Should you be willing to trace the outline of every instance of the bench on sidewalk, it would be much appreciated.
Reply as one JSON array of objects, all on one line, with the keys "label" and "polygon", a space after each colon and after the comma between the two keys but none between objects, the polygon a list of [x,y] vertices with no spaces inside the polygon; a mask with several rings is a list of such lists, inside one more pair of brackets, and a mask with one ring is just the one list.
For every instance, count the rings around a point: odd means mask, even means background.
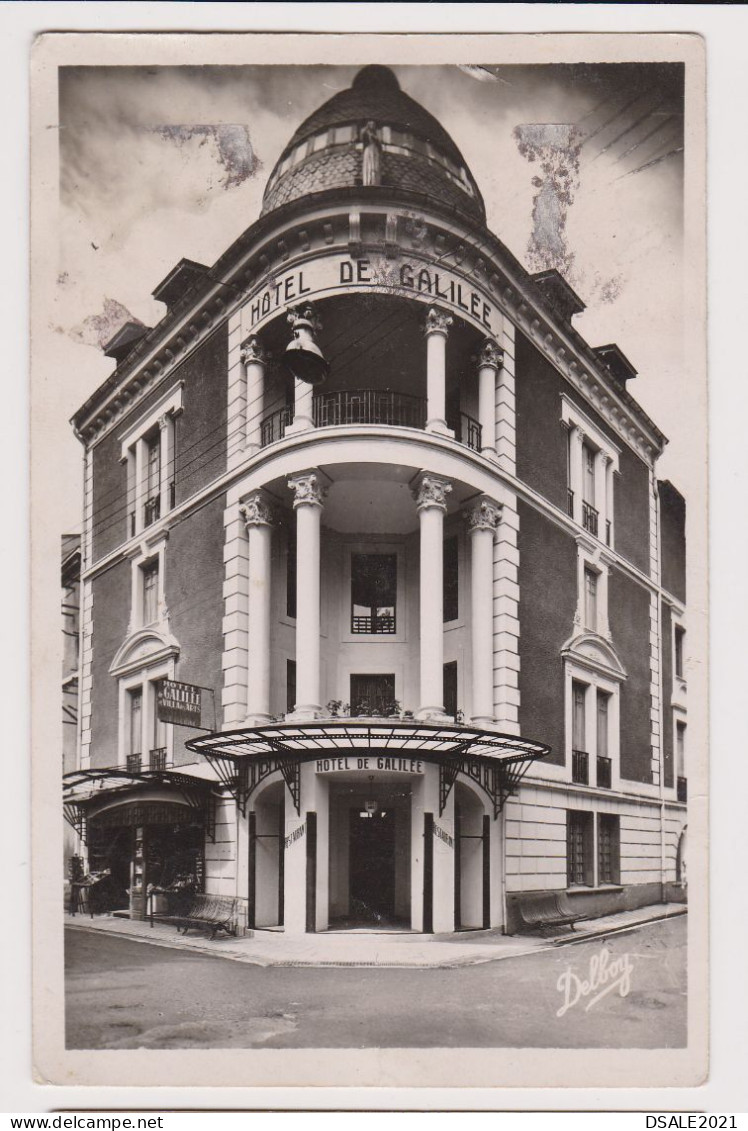
[{"label": "bench on sidewalk", "polygon": [[189,929],[203,929],[210,932],[210,938],[214,939],[219,931],[223,931],[230,935],[237,936],[238,902],[236,898],[202,893],[192,893],[185,899],[183,892],[180,905],[164,912],[155,912],[153,896],[160,893],[151,891],[149,923],[152,927],[156,921],[173,923],[181,933],[186,934]]},{"label": "bench on sidewalk", "polygon": [[562,926],[570,926],[573,931],[575,923],[590,917],[573,910],[564,892],[539,892],[529,894],[520,902],[518,910],[523,926],[528,930],[546,931]]}]

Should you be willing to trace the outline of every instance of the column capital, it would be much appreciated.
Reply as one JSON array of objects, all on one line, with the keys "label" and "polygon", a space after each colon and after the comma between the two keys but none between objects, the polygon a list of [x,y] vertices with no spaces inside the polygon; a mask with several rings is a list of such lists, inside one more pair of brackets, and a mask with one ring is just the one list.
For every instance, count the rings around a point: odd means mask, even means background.
[{"label": "column capital", "polygon": [[326,491],[318,472],[311,471],[290,476],[287,481],[289,487],[294,493],[293,505],[294,509],[304,505],[323,507]]},{"label": "column capital", "polygon": [[158,419],[158,426],[161,432],[164,432],[168,428],[170,423],[171,417],[169,413],[163,413]]},{"label": "column capital", "polygon": [[424,333],[427,337],[435,333],[446,338],[449,332],[449,327],[453,324],[453,319],[450,314],[438,307],[432,306],[427,311],[424,328]]},{"label": "column capital", "polygon": [[477,356],[478,369],[489,368],[497,371],[503,367],[504,361],[504,352],[492,339],[485,339]]},{"label": "column capital", "polygon": [[437,508],[446,513],[447,507],[447,495],[453,490],[453,484],[448,480],[431,472],[422,472],[418,478],[412,492],[418,511],[430,508]]},{"label": "column capital", "polygon": [[267,361],[268,356],[257,335],[251,335],[241,344],[240,351],[240,359],[243,365],[256,364],[265,365]]},{"label": "column capital", "polygon": [[483,497],[472,504],[464,513],[465,520],[471,534],[477,531],[488,531],[495,533],[501,520],[502,512],[502,505],[487,497]]},{"label": "column capital", "polygon": [[275,522],[274,508],[267,494],[263,490],[259,489],[252,492],[242,500],[239,510],[246,528],[258,526],[272,526]]},{"label": "column capital", "polygon": [[314,306],[311,302],[305,302],[288,308],[287,316],[287,320],[294,330],[301,328],[306,328],[313,334],[319,332],[322,328],[322,324]]}]

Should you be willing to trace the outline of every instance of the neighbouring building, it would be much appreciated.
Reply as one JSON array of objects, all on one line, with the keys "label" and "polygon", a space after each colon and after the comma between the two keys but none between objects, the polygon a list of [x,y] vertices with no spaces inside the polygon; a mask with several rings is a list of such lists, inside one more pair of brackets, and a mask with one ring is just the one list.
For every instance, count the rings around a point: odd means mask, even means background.
[{"label": "neighbouring building", "polygon": [[65,778],[66,812],[90,871],[110,874],[111,910],[142,917],[149,889],[185,886],[239,898],[244,926],[300,932],[381,923],[429,933],[490,926],[515,932],[541,893],[560,892],[577,911],[592,916],[684,896],[686,803],[685,502],[674,487],[656,477],[665,438],[631,395],[636,371],[617,345],[588,346],[572,324],[585,305],[556,270],[530,275],[486,226],[482,195],[454,141],[386,67],[369,66],[299,126],[269,177],[261,215],[210,268],[183,258],[153,292],[167,309],[155,328],[127,323],[107,346],[114,372],[73,417],[86,462],[81,585],[81,703],[77,765]]}]

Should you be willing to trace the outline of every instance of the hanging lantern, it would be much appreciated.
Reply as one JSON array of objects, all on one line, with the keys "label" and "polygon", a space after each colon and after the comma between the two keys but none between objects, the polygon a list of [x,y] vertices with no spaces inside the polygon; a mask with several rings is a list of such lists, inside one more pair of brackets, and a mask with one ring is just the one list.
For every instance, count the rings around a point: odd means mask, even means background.
[{"label": "hanging lantern", "polygon": [[314,338],[314,333],[321,328],[321,324],[317,318],[310,304],[293,308],[289,312],[288,319],[293,329],[293,337],[284,354],[283,362],[293,377],[311,385],[319,385],[327,378],[329,366]]}]

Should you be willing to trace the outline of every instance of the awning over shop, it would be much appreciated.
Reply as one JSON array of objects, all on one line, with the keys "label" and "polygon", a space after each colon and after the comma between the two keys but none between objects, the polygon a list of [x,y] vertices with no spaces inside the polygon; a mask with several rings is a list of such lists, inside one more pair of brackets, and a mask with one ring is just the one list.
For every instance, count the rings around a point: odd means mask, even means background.
[{"label": "awning over shop", "polygon": [[126,826],[154,824],[183,824],[188,821],[203,824],[211,840],[215,833],[215,795],[219,782],[175,770],[153,770],[131,771],[118,768],[92,768],[70,772],[63,779],[63,805],[65,818],[85,842],[89,823],[93,821],[109,826]]},{"label": "awning over shop", "polygon": [[414,756],[439,765],[441,816],[458,773],[463,773],[479,785],[491,798],[496,817],[533,760],[550,754],[550,746],[516,736],[455,725],[437,725],[410,720],[376,721],[343,720],[253,727],[202,736],[187,743],[188,748],[202,755],[209,761],[244,813],[250,796],[262,781],[272,773],[280,772],[287,785],[297,812],[301,812],[300,785],[300,764],[323,756],[351,750]]}]

